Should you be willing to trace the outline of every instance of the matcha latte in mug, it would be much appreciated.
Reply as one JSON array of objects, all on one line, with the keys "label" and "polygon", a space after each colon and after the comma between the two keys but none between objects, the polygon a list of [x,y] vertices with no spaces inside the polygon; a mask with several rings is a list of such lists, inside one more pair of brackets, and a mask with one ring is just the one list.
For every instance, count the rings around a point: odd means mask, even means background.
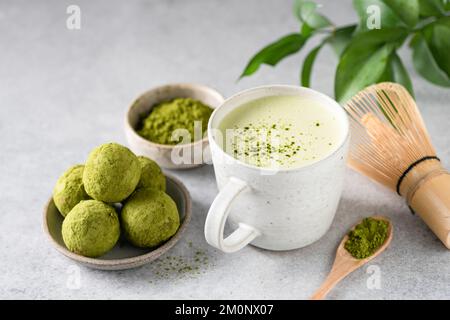
[{"label": "matcha latte in mug", "polygon": [[[226,252],[234,252],[249,244],[272,250],[288,250],[302,247],[312,243],[324,235],[331,225],[341,196],[349,138],[349,126],[347,117],[340,105],[327,96],[308,88],[283,85],[274,85],[249,89],[227,99],[211,116],[208,127],[208,134],[215,173],[219,191],[209,210],[205,225],[205,236],[208,243]],[[223,231],[227,220],[234,230],[226,238]]]}]

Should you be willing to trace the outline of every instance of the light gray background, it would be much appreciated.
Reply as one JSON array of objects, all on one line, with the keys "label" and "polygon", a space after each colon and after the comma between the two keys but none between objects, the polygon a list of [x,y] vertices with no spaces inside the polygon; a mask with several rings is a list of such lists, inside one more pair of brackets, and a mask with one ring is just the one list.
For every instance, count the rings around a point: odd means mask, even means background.
[{"label": "light gray background", "polygon": [[[450,298],[450,253],[416,216],[412,216],[400,198],[356,173],[348,171],[342,201],[331,229],[320,241],[308,247],[288,252],[271,252],[249,247],[235,254],[224,254],[208,246],[203,238],[203,225],[208,208],[217,192],[212,167],[172,173],[182,179],[193,196],[193,220],[182,240],[169,254],[193,259],[196,248],[207,251],[210,262],[197,277],[172,275],[163,280],[157,278],[155,264],[129,271],[105,272],[80,268],[81,287],[76,290],[68,288],[67,283],[73,263],[55,251],[45,237],[42,228],[42,211],[57,178],[70,165],[84,161],[90,149],[99,144],[111,141],[125,142],[122,126],[125,109],[135,97],[148,88],[170,82],[198,82],[217,88],[225,97],[252,86],[275,83],[298,84],[299,69],[305,51],[284,61],[275,69],[264,67],[253,77],[235,82],[249,57],[266,43],[298,29],[298,23],[291,13],[291,1],[270,0],[118,1],[2,1],[0,8],[0,298],[40,299],[119,298],[144,299],[189,298],[304,299],[311,295],[329,271],[337,244],[348,228],[364,216],[382,214],[390,217],[395,225],[395,234],[390,248],[373,262],[381,271],[381,290],[369,290],[365,284],[370,277],[365,267],[351,274],[328,296],[333,299],[401,299]],[[413,75],[417,99],[437,150],[446,166],[450,165],[449,105],[450,91],[430,85],[415,75],[411,67],[409,52],[402,52]],[[336,60],[330,49],[321,52],[314,68],[313,87],[330,95]],[[350,1],[324,1],[322,10],[338,25],[356,20]],[[82,9],[82,27],[78,32],[66,29],[66,6],[77,3]],[[310,49],[315,43],[309,43],[305,49]],[[186,245],[191,240],[194,248]]]}]

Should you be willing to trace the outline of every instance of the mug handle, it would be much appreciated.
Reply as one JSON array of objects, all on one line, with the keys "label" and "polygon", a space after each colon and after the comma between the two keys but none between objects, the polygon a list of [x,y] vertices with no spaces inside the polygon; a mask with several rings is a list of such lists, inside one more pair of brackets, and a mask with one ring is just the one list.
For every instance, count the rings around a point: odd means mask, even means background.
[{"label": "mug handle", "polygon": [[235,252],[241,249],[252,241],[261,234],[258,230],[244,223],[240,223],[237,229],[225,239],[223,235],[225,223],[228,216],[230,207],[233,202],[241,192],[249,188],[246,182],[236,178],[230,177],[227,183],[215,198],[209,210],[205,224],[205,237],[207,242],[211,245],[227,253]]}]

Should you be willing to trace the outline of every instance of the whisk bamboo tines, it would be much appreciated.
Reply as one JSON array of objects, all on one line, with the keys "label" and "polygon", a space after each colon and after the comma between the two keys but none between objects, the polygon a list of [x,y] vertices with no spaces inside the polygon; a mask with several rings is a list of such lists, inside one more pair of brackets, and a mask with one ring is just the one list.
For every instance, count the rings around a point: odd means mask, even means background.
[{"label": "whisk bamboo tines", "polygon": [[417,105],[406,89],[399,84],[391,83],[381,83],[369,87],[357,94],[346,104],[345,108],[349,114],[352,132],[349,165],[355,170],[384,185],[404,197],[413,211],[418,213],[425,222],[443,243],[450,250],[450,173],[443,168],[432,144]]}]

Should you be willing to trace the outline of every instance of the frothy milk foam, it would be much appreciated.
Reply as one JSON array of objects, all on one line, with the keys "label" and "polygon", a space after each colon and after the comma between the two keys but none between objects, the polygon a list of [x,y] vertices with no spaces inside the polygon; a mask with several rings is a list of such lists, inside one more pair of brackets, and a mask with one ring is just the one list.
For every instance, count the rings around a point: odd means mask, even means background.
[{"label": "frothy milk foam", "polygon": [[260,167],[273,168],[292,168],[299,167],[316,162],[333,152],[343,138],[343,129],[336,113],[331,109],[312,98],[289,95],[265,97],[248,102],[238,107],[225,116],[219,125],[219,129],[225,138],[222,142],[222,148],[233,157],[248,164]]}]

